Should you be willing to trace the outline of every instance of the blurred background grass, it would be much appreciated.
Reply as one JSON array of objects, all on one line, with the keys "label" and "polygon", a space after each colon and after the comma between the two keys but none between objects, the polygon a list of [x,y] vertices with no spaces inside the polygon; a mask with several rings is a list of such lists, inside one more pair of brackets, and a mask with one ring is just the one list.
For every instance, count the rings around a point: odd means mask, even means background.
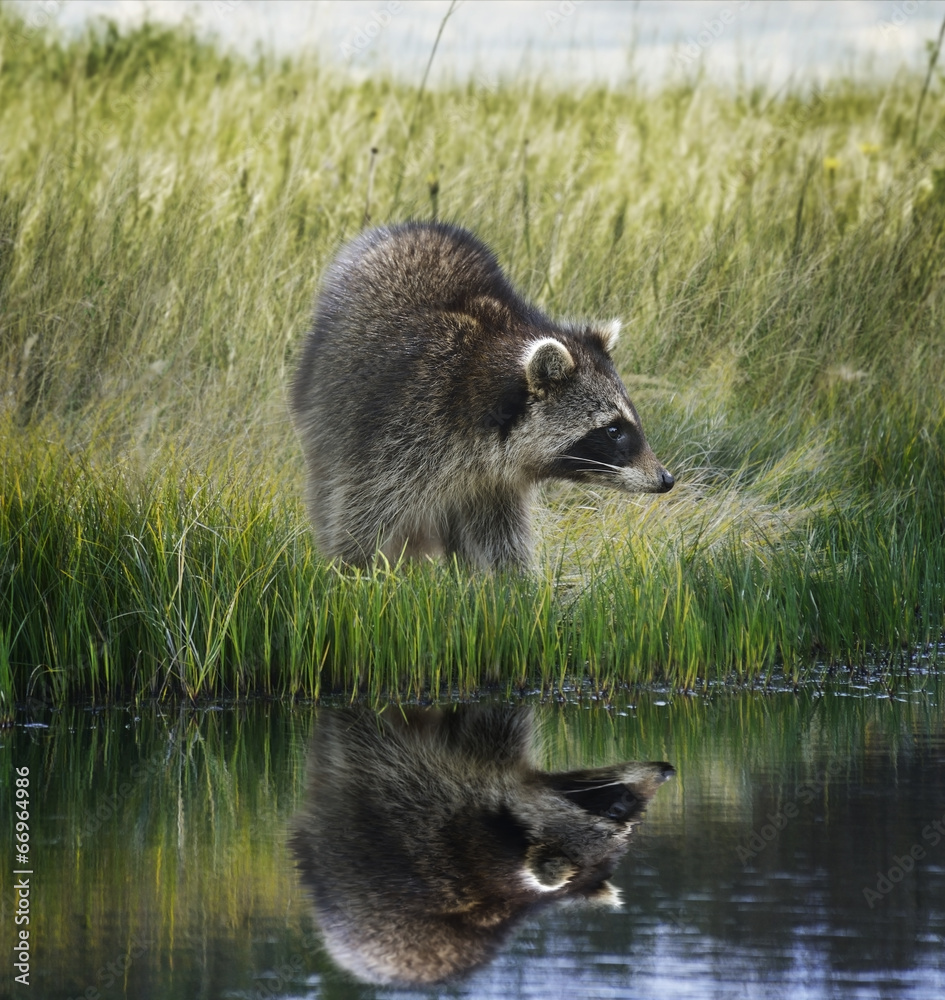
[{"label": "blurred background grass", "polygon": [[[469,690],[483,683],[548,684],[588,674],[595,683],[765,677],[777,666],[796,679],[835,665],[876,667],[890,674],[934,657],[945,617],[945,337],[942,330],[945,139],[941,77],[904,74],[874,83],[836,80],[824,89],[724,87],[695,74],[652,93],[633,86],[562,88],[536,79],[414,88],[381,73],[362,81],[311,58],[227,55],[182,27],[95,25],[73,40],[25,30],[17,10],[0,5],[0,689],[5,699],[136,696]],[[448,567],[410,565],[363,575],[325,566],[313,551],[300,502],[302,462],[284,404],[286,382],[324,264],[364,224],[436,216],[470,227],[493,245],[516,285],[551,314],[623,318],[617,359],[656,453],[678,479],[677,489],[659,500],[611,496],[569,487],[548,489],[541,570],[535,579],[470,578]]]}]

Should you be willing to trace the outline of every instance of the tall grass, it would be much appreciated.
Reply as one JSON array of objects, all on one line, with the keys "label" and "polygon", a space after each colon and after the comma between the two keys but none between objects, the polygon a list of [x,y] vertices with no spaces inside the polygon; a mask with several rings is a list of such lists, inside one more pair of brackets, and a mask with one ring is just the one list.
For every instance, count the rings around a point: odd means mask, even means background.
[{"label": "tall grass", "polygon": [[[420,93],[383,75],[359,82],[310,58],[240,60],[177,29],[97,27],[75,42],[24,30],[17,13],[0,6],[0,464],[0,690],[5,698],[138,695],[317,694],[546,685],[588,675],[599,685],[660,679],[687,686],[713,678],[762,678],[778,665],[798,679],[832,664],[902,667],[940,642],[945,611],[945,339],[942,335],[945,133],[938,82],[918,109],[923,79],[838,81],[824,91],[723,90],[701,79],[670,80],[656,93],[634,87],[563,92],[528,82],[449,84]],[[654,448],[680,485],[658,501],[551,488],[540,571],[529,580],[470,575],[449,566],[403,565],[362,574],[320,562],[300,510],[301,458],[285,412],[284,387],[324,263],[362,224],[439,213],[482,233],[524,292],[554,314],[622,316],[626,328],[617,356]]]}]

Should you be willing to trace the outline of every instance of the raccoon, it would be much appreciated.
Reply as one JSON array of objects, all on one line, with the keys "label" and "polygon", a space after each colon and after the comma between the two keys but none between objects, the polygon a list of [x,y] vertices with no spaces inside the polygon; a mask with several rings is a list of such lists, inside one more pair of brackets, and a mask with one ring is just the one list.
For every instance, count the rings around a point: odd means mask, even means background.
[{"label": "raccoon", "polygon": [[378,550],[387,558],[451,555],[474,567],[528,569],[533,557],[531,514],[538,483],[549,478],[609,486],[628,492],[667,493],[675,482],[647,445],[640,419],[610,359],[620,324],[556,322],[522,299],[506,280],[493,253],[470,232],[445,223],[407,223],[367,231],[343,248],[326,273],[289,394],[307,465],[307,506],[321,551],[351,564],[367,564]]},{"label": "raccoon", "polygon": [[580,771],[545,773],[535,765],[532,712],[504,707],[458,706],[455,710],[387,709],[380,715],[359,708],[320,711],[310,752],[307,790],[290,842],[328,952],[336,963],[364,981],[378,984],[429,985],[456,978],[489,961],[522,918],[540,906],[571,899],[613,903],[620,897],[608,880],[628,846],[628,839],[649,800],[674,771],[670,764],[633,762]]}]

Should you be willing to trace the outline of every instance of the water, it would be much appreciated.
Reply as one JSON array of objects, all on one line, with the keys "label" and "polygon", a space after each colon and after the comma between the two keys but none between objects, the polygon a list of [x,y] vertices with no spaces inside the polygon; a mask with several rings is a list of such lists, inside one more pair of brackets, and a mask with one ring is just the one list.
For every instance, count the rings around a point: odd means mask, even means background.
[{"label": "water", "polygon": [[[613,879],[625,898],[621,912],[569,905],[528,916],[496,960],[438,995],[469,997],[875,997],[927,999],[945,994],[945,718],[939,685],[883,699],[866,691],[822,694],[718,693],[707,699],[642,693],[630,705],[546,704],[535,710],[544,743],[543,767],[564,770],[637,759],[671,761],[678,775],[660,788]],[[286,845],[289,822],[304,800],[304,752],[314,725],[315,710],[260,704],[236,709],[47,712],[0,734],[0,838],[13,845],[14,768],[29,768],[30,875],[22,876],[10,850],[1,853],[2,992],[16,993],[11,948],[17,929],[30,931],[29,979],[33,995],[55,1000],[66,997],[204,998],[429,996],[431,991],[364,986],[336,968],[319,943],[308,899]],[[29,879],[29,924],[16,925],[15,881]]]}]

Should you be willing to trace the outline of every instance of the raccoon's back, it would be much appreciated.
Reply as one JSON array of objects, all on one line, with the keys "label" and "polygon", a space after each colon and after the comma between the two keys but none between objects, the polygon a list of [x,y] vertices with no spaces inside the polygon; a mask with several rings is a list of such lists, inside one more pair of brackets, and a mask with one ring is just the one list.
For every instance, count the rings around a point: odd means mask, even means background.
[{"label": "raccoon's back", "polygon": [[520,344],[550,322],[518,296],[505,278],[493,253],[470,232],[442,223],[408,223],[368,231],[343,248],[326,272],[317,302],[312,328],[306,338],[292,391],[292,406],[299,415],[354,390],[373,389],[381,403],[388,390],[401,399],[415,395],[415,404],[425,405],[439,386],[457,403],[456,386],[472,387],[512,369]]},{"label": "raccoon's back", "polygon": [[[486,304],[507,309],[511,318],[528,322],[535,312],[518,296],[505,277],[493,252],[469,231],[443,223],[406,223],[391,227],[381,227],[365,232],[342,249],[327,271],[319,299],[311,341],[330,342],[339,327],[319,323],[322,317],[336,320],[348,317],[356,321],[435,312],[477,314]],[[370,338],[373,329],[368,324],[363,331]]]}]

